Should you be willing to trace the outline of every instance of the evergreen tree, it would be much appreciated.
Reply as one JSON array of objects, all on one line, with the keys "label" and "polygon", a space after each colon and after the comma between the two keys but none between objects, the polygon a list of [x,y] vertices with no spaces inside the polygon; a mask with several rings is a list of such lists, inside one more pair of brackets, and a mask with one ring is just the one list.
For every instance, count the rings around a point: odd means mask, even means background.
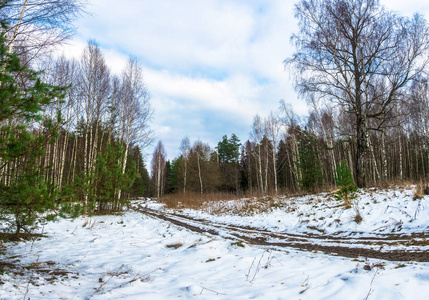
[{"label": "evergreen tree", "polygon": [[180,156],[179,158],[175,158],[170,164],[169,160],[167,165],[168,167],[167,174],[168,188],[165,193],[174,193],[178,192],[179,174],[179,168],[181,160]]},{"label": "evergreen tree", "polygon": [[317,138],[312,134],[306,130],[304,130],[299,141],[299,156],[300,160],[298,164],[302,174],[302,178],[299,182],[302,189],[308,191],[314,191],[323,184],[323,178],[320,161],[317,155],[315,146],[317,143]]},{"label": "evergreen tree", "polygon": [[241,144],[238,138],[235,134],[232,134],[230,138],[225,135],[222,137],[222,141],[218,142],[217,150],[219,161],[219,165],[222,177],[221,189],[225,191],[229,191],[238,190],[240,186],[239,177],[239,160],[240,148]]},{"label": "evergreen tree", "polygon": [[122,162],[124,154],[123,148],[118,142],[114,145],[108,144],[107,148],[104,152],[99,154],[95,163],[95,169],[93,174],[90,175],[93,177],[93,184],[91,189],[92,203],[94,203],[96,212],[116,211],[120,210],[125,203],[124,199],[117,199],[117,194],[119,190],[126,191],[131,187],[136,177],[140,176],[136,171],[135,163],[131,162],[127,167],[125,173],[122,172]]},{"label": "evergreen tree", "polygon": [[351,200],[354,199],[358,188],[355,182],[351,173],[351,169],[347,165],[346,161],[342,159],[340,166],[336,168],[337,177],[334,178],[339,189],[333,196],[338,200],[343,200],[346,207],[351,207]]},{"label": "evergreen tree", "polygon": [[132,186],[129,190],[131,197],[140,197],[145,196],[149,189],[150,180],[149,175],[141,154],[140,148],[137,146],[132,149],[131,154],[132,152],[132,157],[127,164],[128,165],[131,161],[136,164],[138,176],[136,177]]},{"label": "evergreen tree", "polygon": [[[3,31],[0,35],[0,65],[4,67],[0,75],[0,172],[1,176],[0,187],[0,217],[7,220],[14,227],[17,234],[22,230],[28,231],[35,222],[50,218],[48,212],[56,207],[55,201],[57,197],[57,192],[55,188],[44,180],[39,158],[44,154],[44,147],[48,142],[53,142],[58,135],[57,128],[62,116],[58,114],[56,122],[43,118],[43,109],[57,99],[62,99],[66,89],[44,83],[38,77],[39,73],[21,65],[20,60],[14,53],[8,54],[5,35],[5,26],[2,25]],[[5,172],[7,166],[13,172]],[[25,80],[25,85],[21,83]]]}]

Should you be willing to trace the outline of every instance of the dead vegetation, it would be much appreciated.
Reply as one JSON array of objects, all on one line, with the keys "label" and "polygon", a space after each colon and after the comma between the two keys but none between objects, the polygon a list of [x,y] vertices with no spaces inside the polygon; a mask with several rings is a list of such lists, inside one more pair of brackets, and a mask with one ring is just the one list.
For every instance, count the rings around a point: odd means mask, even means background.
[{"label": "dead vegetation", "polygon": [[416,186],[413,199],[416,200],[422,199],[425,195],[429,195],[429,184],[425,182],[421,179],[417,185]]},{"label": "dead vegetation", "polygon": [[159,201],[167,208],[180,210],[181,209],[189,209],[200,210],[211,214],[220,215],[227,213],[245,216],[253,215],[259,213],[268,212],[276,208],[283,208],[289,211],[293,211],[296,209],[294,201],[285,196],[279,197],[268,195],[264,196],[258,195],[241,195],[222,193],[203,194],[195,193],[180,193],[167,195]]},{"label": "dead vegetation", "polygon": [[167,248],[177,249],[183,246],[184,244],[180,242],[176,243],[166,245]]},{"label": "dead vegetation", "polygon": [[59,281],[66,278],[70,276],[73,278],[78,278],[77,276],[68,271],[61,268],[57,267],[55,262],[50,261],[33,263],[26,265],[22,263],[16,258],[2,258],[2,261],[0,261],[0,274],[6,273],[12,275],[15,277],[28,277],[28,274],[31,274],[29,282],[34,285],[39,285],[38,281],[42,278],[46,281],[51,283]]},{"label": "dead vegetation", "polygon": [[[168,194],[158,201],[164,204],[166,208],[175,209],[189,209],[200,210],[214,214],[222,214],[226,212],[241,215],[251,215],[257,213],[268,212],[272,209],[281,207],[289,211],[296,211],[296,204],[293,199],[300,196],[309,196],[307,192],[302,191],[293,193],[287,192],[280,194],[283,196],[276,196],[272,194],[263,195],[255,193],[251,194],[221,193],[210,193],[204,194],[192,192]],[[429,184],[425,184],[408,181],[382,181],[371,187],[364,189],[370,193],[382,190],[393,189],[402,190],[411,186],[417,186],[416,190],[416,199],[419,199],[425,195],[429,194]],[[337,189],[333,186],[327,187],[317,195],[324,194],[332,195]],[[346,208],[353,208],[352,199],[350,199]],[[320,202],[320,196],[310,197],[310,199],[315,199]]]},{"label": "dead vegetation", "polygon": [[205,194],[190,192],[185,193],[178,193],[165,195],[160,202],[165,204],[166,208],[179,209],[185,208],[194,209],[201,209],[206,202],[212,202],[234,200],[240,197],[235,194],[223,193],[213,193]]},{"label": "dead vegetation", "polygon": [[22,233],[22,232],[17,234],[15,233],[4,232],[0,232],[0,245],[2,241],[3,243],[10,242],[30,241],[32,241],[36,240],[40,238],[46,237],[46,235],[34,233]]}]

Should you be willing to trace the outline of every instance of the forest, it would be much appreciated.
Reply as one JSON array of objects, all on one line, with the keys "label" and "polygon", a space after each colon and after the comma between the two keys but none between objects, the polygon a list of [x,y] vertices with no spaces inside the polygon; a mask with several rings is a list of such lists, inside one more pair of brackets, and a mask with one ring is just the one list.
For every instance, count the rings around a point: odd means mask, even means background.
[{"label": "forest", "polygon": [[130,57],[120,76],[111,73],[99,46],[95,41],[89,41],[79,59],[70,59],[63,56],[55,56],[52,47],[62,43],[73,30],[72,20],[85,11],[79,1],[65,1],[48,1],[38,2],[2,1],[0,6],[2,26],[0,41],[0,59],[2,67],[0,92],[1,120],[0,139],[0,218],[7,221],[16,232],[25,231],[37,220],[54,218],[59,215],[72,215],[112,212],[120,210],[128,198],[143,195],[148,177],[140,150],[150,143],[152,133],[148,125],[152,112],[149,100],[149,93],[143,81],[141,64],[136,58]]},{"label": "forest", "polygon": [[249,139],[241,144],[233,133],[230,138],[225,135],[214,149],[197,140],[191,148],[188,138],[184,138],[180,146],[181,155],[171,162],[165,161],[162,143],[158,144],[152,158],[152,180],[157,196],[174,191],[213,192],[273,194],[303,191],[312,192],[336,188],[338,172],[342,165],[348,169],[358,187],[382,185],[402,181],[426,181],[429,171],[428,152],[429,92],[428,88],[429,36],[427,21],[422,15],[414,14],[412,18],[404,17],[388,10],[377,1],[369,0],[345,1],[332,1],[302,0],[295,5],[295,17],[298,21],[299,31],[290,37],[296,51],[291,57],[284,60],[285,69],[294,77],[296,93],[308,104],[308,116],[298,116],[292,106],[281,99],[278,110],[265,117],[255,115]]},{"label": "forest", "polygon": [[294,75],[296,92],[308,105],[308,116],[297,115],[285,99],[280,101],[278,110],[266,116],[254,115],[249,138],[243,142],[234,134],[226,133],[214,148],[200,139],[192,142],[185,136],[178,148],[181,154],[169,162],[162,141],[157,142],[150,162],[144,162],[143,151],[153,144],[155,134],[150,128],[152,113],[149,88],[144,82],[141,62],[131,55],[119,76],[108,68],[102,48],[93,40],[89,41],[78,59],[57,55],[54,49],[65,42],[75,31],[73,21],[86,11],[84,4],[76,0],[31,2],[33,1],[0,1],[0,61],[2,68],[0,75],[0,215],[17,233],[28,230],[36,220],[83,214],[97,214],[121,210],[129,199],[143,196],[160,198],[168,194],[268,195],[331,190],[337,188],[339,172],[349,172],[358,188],[406,181],[415,182],[427,180],[429,173],[429,29],[425,18],[418,14],[410,18],[400,16],[387,10],[376,1],[369,0],[347,1],[299,1],[294,8],[300,30],[291,37],[296,53],[283,61],[285,69]]}]

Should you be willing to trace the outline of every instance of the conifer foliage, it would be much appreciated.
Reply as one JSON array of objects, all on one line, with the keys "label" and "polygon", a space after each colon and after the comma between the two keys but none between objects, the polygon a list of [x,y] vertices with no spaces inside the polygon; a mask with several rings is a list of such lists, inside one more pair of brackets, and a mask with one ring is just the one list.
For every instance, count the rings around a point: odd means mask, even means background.
[{"label": "conifer foliage", "polygon": [[[5,68],[0,75],[0,172],[4,168],[14,166],[12,172],[8,172],[6,176],[0,183],[0,217],[7,220],[15,229],[16,233],[27,229],[37,220],[51,217],[47,212],[54,208],[57,195],[57,190],[45,180],[42,174],[42,167],[36,162],[44,153],[44,144],[54,142],[58,135],[57,128],[62,119],[59,113],[56,120],[42,118],[43,109],[53,101],[64,97],[65,88],[47,84],[38,79],[38,73],[21,65],[20,60],[14,53],[8,54],[4,32],[0,36],[0,64]],[[25,86],[17,81],[18,76],[25,81]]]},{"label": "conifer foliage", "polygon": [[317,157],[317,153],[315,147],[317,141],[316,137],[306,130],[304,130],[301,136],[299,143],[299,154],[300,160],[298,166],[302,174],[302,177],[299,181],[300,185],[303,190],[310,191],[314,192],[317,188],[321,186],[323,182],[323,177],[319,158]]}]

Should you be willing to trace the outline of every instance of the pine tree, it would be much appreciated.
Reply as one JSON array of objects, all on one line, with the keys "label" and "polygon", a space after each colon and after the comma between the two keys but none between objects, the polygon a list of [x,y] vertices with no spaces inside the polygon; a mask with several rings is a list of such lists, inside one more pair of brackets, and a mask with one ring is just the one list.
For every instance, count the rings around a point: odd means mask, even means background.
[{"label": "pine tree", "polygon": [[317,141],[316,137],[306,130],[304,130],[299,141],[299,153],[300,161],[298,165],[302,173],[302,178],[299,182],[302,189],[308,191],[314,192],[317,188],[321,186],[323,182],[323,177],[321,169],[321,164],[316,152],[315,145]]},{"label": "pine tree", "polygon": [[179,176],[179,167],[181,162],[181,158],[176,158],[170,163],[168,160],[167,165],[167,176],[168,188],[165,193],[174,193],[178,192]]},{"label": "pine tree", "polygon": [[351,169],[347,165],[345,160],[342,160],[340,166],[336,168],[336,172],[338,176],[334,178],[339,189],[333,196],[338,200],[343,200],[345,207],[351,207],[351,200],[354,199],[358,188],[355,182],[351,173]]},{"label": "pine tree", "polygon": [[[44,108],[55,100],[63,98],[66,88],[59,87],[43,83],[38,77],[39,73],[21,65],[20,60],[14,53],[9,54],[6,46],[5,27],[3,24],[3,31],[0,35],[0,64],[4,67],[0,75],[0,218],[8,221],[18,235],[22,230],[29,231],[31,225],[38,221],[42,221],[52,216],[48,212],[56,208],[57,191],[54,187],[44,180],[42,167],[38,159],[44,154],[44,148],[47,143],[52,143],[58,135],[57,128],[61,120],[60,112],[55,121],[43,119],[42,114]],[[24,85],[20,84],[23,79],[27,83]],[[6,172],[6,168],[13,171]]]},{"label": "pine tree", "polygon": [[95,164],[95,169],[92,175],[93,183],[90,194],[92,196],[91,203],[95,203],[94,208],[97,213],[102,213],[106,212],[119,211],[125,203],[125,201],[116,197],[118,191],[127,191],[132,185],[136,177],[139,176],[136,170],[135,164],[128,165],[124,174],[122,171],[122,162],[124,154],[123,147],[118,143],[114,145],[108,144],[106,150],[103,152],[98,154]]},{"label": "pine tree", "polygon": [[240,150],[241,145],[238,137],[234,134],[233,133],[229,139],[225,134],[222,138],[222,141],[218,142],[218,146],[216,147],[218,155],[219,165],[222,177],[222,184],[221,189],[225,191],[229,191],[238,190],[240,185],[239,180],[239,173],[238,166]]}]

